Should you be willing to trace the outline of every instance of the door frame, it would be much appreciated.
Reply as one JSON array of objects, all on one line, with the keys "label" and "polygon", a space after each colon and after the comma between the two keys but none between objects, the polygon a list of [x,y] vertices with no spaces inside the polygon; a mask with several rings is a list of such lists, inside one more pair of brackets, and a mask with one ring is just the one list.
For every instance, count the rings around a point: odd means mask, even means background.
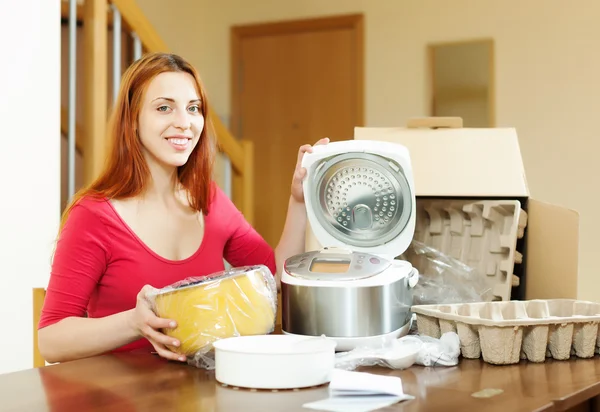
[{"label": "door frame", "polygon": [[356,77],[356,109],[357,121],[355,126],[359,127],[364,126],[364,15],[360,13],[343,15],[301,19],[232,26],[230,30],[230,49],[231,53],[230,76],[231,89],[230,94],[230,129],[237,138],[242,138],[240,126],[240,110],[241,102],[239,97],[240,79],[241,43],[244,38],[312,31],[321,31],[346,28],[354,30],[356,49],[355,61]]}]

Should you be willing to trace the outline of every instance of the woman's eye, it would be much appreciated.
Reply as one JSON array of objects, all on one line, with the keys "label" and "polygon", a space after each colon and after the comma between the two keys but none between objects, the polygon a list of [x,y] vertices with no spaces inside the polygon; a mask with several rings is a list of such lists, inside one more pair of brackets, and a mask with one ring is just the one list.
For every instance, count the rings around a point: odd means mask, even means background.
[{"label": "woman's eye", "polygon": [[189,110],[195,113],[198,113],[200,110],[199,106],[195,105],[196,106],[192,106],[188,109],[191,109]]},{"label": "woman's eye", "polygon": [[160,111],[164,111],[163,112],[168,110],[170,108],[167,106],[161,106],[156,110]]}]

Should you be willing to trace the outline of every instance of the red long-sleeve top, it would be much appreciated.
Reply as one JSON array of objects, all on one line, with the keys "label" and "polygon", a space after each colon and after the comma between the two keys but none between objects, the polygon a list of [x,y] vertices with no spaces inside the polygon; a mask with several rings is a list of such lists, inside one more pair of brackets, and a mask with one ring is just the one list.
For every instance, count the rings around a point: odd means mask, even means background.
[{"label": "red long-sleeve top", "polygon": [[[85,198],[73,208],[57,243],[48,287],[39,325],[40,329],[69,317],[82,317],[99,318],[135,308],[137,295],[146,283],[158,289],[192,276],[205,276],[225,269],[223,258],[234,267],[259,264],[266,265],[274,275],[276,268],[274,252],[262,237],[250,226],[241,213],[218,186],[213,183],[214,195],[204,220],[204,236],[200,248],[187,259],[176,261],[166,259],[153,252],[131,229],[122,219],[108,200]],[[115,350],[122,351],[145,348],[151,351],[152,347],[146,339],[141,339]]]}]

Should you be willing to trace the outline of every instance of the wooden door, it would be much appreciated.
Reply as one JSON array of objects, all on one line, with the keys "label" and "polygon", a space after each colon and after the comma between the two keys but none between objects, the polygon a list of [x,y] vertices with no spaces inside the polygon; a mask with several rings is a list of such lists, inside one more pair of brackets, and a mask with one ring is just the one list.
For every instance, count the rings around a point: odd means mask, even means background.
[{"label": "wooden door", "polygon": [[312,144],[321,138],[328,137],[333,141],[353,139],[354,127],[363,125],[363,44],[362,15],[347,16],[238,27],[232,28],[232,131],[238,137],[254,142],[255,187],[254,194],[254,226],[272,247],[276,246],[282,232],[290,196],[290,187],[299,147],[304,144]]}]

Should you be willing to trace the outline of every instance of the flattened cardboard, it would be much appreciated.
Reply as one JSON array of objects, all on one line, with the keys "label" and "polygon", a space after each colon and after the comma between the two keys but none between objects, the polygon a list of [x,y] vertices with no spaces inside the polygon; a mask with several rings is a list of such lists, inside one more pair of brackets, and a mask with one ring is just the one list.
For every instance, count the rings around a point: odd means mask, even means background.
[{"label": "flattened cardboard", "polygon": [[575,211],[533,199],[529,199],[528,206],[529,216],[526,252],[527,268],[526,299],[549,299],[564,298],[573,299],[577,297],[578,284],[577,280],[578,268],[579,234],[579,214]]}]

